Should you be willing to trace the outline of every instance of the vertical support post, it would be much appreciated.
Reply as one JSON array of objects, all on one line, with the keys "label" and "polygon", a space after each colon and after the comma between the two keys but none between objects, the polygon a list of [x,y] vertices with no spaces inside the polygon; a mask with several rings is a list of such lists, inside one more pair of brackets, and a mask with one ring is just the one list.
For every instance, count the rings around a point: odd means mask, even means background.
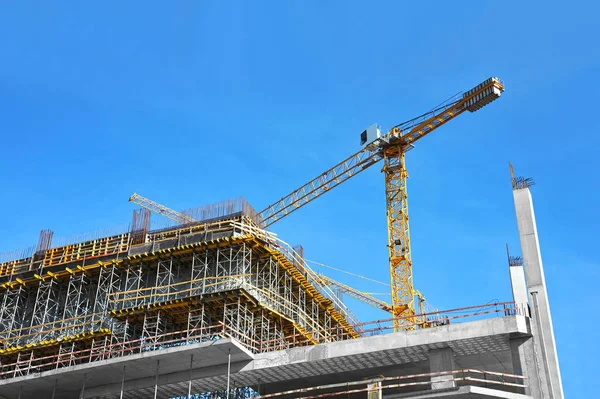
[{"label": "vertical support post", "polygon": [[226,395],[227,399],[229,399],[230,395],[230,381],[231,363],[231,351],[229,348],[228,354],[228,358],[227,377],[227,391]]},{"label": "vertical support post", "polygon": [[21,399],[22,395],[22,388],[24,387],[20,386],[19,388],[18,399]]},{"label": "vertical support post", "polygon": [[124,386],[126,374],[126,367],[124,364],[123,369],[122,377],[121,381],[120,394],[119,398],[122,399],[123,399],[124,391]]},{"label": "vertical support post", "polygon": [[193,360],[193,354],[191,354],[190,361],[189,375],[188,386],[188,396],[187,394],[188,399],[191,399],[192,378]]},{"label": "vertical support post", "polygon": [[84,398],[85,393],[86,381],[87,377],[87,373],[84,373],[83,383],[82,386],[79,398],[82,399]]},{"label": "vertical support post", "polygon": [[[447,348],[435,349],[429,351],[430,371],[432,373],[436,373],[449,372],[453,371],[455,367],[454,362],[454,356],[452,348]],[[452,388],[456,386],[453,374],[447,374],[443,375],[431,376],[431,388],[435,389]]]},{"label": "vertical support post", "polygon": [[157,360],[156,371],[155,377],[154,394],[154,399],[157,399],[158,384],[159,368],[159,360]]},{"label": "vertical support post", "polygon": [[[522,381],[527,386],[524,389],[518,388],[514,392],[528,395],[535,399],[543,399],[539,371],[535,359],[533,337],[516,337],[509,339],[513,369],[513,373],[517,375],[528,376],[527,380]],[[521,381],[516,381],[517,383],[521,383]]]},{"label": "vertical support post", "polygon": [[542,397],[552,399],[563,399],[564,397],[552,322],[540,249],[532,198],[529,188],[534,182],[529,178],[515,177],[510,165],[516,215],[520,240],[531,315],[531,328],[533,337],[536,362],[539,369],[542,391]]},{"label": "vertical support post", "polygon": [[58,380],[56,379],[55,379],[53,387],[52,395],[52,399],[55,399],[57,384]]},{"label": "vertical support post", "polygon": [[517,315],[525,316],[529,316],[528,305],[527,289],[525,281],[524,271],[523,266],[519,265],[511,265],[509,266],[511,284],[513,296],[513,300],[515,304],[515,311]]}]

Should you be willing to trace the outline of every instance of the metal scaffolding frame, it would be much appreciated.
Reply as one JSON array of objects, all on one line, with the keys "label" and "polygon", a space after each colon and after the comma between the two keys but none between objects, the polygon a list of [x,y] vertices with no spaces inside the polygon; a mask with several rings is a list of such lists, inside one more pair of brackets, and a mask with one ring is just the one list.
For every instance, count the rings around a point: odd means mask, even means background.
[{"label": "metal scaffolding frame", "polygon": [[234,338],[255,353],[358,337],[359,333],[350,325],[356,323],[339,300],[313,284],[314,275],[301,256],[260,230],[252,218],[240,213],[227,218],[146,233],[144,242],[128,233],[64,247],[48,248],[38,253],[36,259],[23,259],[0,265],[5,274],[0,276],[0,378],[9,378],[96,361],[175,346],[225,338]]}]

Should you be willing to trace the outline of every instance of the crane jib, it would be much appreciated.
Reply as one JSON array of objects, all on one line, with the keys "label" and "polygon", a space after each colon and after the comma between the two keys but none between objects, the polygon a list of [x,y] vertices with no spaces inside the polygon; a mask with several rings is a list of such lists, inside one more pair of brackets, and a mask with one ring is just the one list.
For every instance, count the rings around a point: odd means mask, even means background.
[{"label": "crane jib", "polygon": [[[347,158],[309,182],[262,210],[259,214],[263,227],[268,227],[303,206],[381,160],[383,156],[381,150],[386,147],[393,145],[401,145],[404,152],[410,150],[414,142],[425,136],[465,111],[475,112],[492,101],[499,97],[504,88],[501,82],[496,78],[489,78],[474,88],[464,93],[461,99],[449,103],[421,116],[394,127],[385,135],[377,139],[379,144],[370,150],[365,148]],[[403,130],[398,126],[409,126]]]},{"label": "crane jib", "polygon": [[267,227],[323,194],[331,190],[350,178],[365,170],[382,159],[382,155],[379,150],[374,152],[363,148],[362,150],[352,155],[317,177],[276,202],[259,213],[263,226]]}]

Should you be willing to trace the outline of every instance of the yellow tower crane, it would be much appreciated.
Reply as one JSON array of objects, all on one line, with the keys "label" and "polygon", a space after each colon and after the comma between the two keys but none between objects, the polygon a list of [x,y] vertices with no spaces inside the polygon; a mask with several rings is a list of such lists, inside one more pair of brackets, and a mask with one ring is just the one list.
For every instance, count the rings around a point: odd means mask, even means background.
[{"label": "yellow tower crane", "polygon": [[171,209],[167,207],[142,196],[136,193],[134,193],[129,199],[129,201],[147,209],[151,211],[164,216],[180,224],[187,224],[196,223],[196,220],[184,214]]},{"label": "yellow tower crane", "polygon": [[376,125],[371,126],[361,133],[360,137],[363,148],[312,180],[266,208],[259,213],[264,227],[267,227],[383,159],[384,163],[382,170],[385,179],[386,207],[391,294],[395,329],[400,329],[404,325],[415,325],[411,317],[415,315],[415,290],[413,286],[407,190],[406,185],[408,175],[405,165],[405,153],[414,147],[414,143],[464,112],[474,112],[498,98],[504,90],[503,84],[496,78],[490,78],[463,94],[460,98],[449,102],[425,114],[393,127],[383,136]]},{"label": "yellow tower crane", "polygon": [[367,293],[363,292],[329,277],[319,273],[315,279],[317,283],[323,286],[331,286],[336,288],[340,292],[348,295],[369,305],[387,312],[392,312],[392,306],[386,302],[375,297]]},{"label": "yellow tower crane", "polygon": [[[355,288],[320,273],[318,273],[314,279],[314,282],[322,286],[329,286],[335,288],[340,293],[345,294],[366,304],[392,314],[394,313],[392,305],[376,297],[369,293],[361,291]],[[425,297],[417,290],[414,291],[418,299],[418,313],[421,314],[413,319],[414,325],[409,326],[410,329],[417,326],[426,327],[430,326],[432,322],[425,313],[428,312]],[[364,278],[363,276],[359,276],[357,277]]]},{"label": "yellow tower crane", "polygon": [[[496,78],[488,79],[454,99],[420,116],[393,127],[383,135],[378,125],[372,125],[360,134],[360,143],[363,148],[292,192],[262,210],[259,214],[262,227],[266,228],[380,161],[384,160],[382,170],[385,179],[386,211],[388,238],[387,242],[389,263],[393,321],[394,329],[412,328],[415,324],[415,296],[419,296],[413,285],[407,190],[406,186],[408,175],[405,165],[405,153],[414,147],[414,143],[466,111],[475,112],[498,98],[504,90],[503,84]],[[150,202],[134,202],[173,219],[178,217],[167,208],[160,206]]]}]

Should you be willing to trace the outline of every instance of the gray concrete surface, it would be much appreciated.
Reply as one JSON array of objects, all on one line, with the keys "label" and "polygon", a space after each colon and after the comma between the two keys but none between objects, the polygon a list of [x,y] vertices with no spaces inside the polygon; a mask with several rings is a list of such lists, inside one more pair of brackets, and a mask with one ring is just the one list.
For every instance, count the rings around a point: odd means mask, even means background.
[{"label": "gray concrete surface", "polygon": [[[433,373],[444,372],[456,370],[453,348],[448,347],[446,348],[434,349],[429,351],[430,372]],[[454,375],[447,375],[433,376],[431,379],[432,383],[431,387],[434,391],[436,389],[453,388],[457,385],[454,380]]]},{"label": "gray concrete surface", "polygon": [[521,314],[529,316],[528,299],[527,285],[526,284],[524,270],[523,266],[516,265],[509,267],[509,271],[512,291],[513,296],[513,300],[515,303],[515,308],[522,312]]},{"label": "gray concrete surface", "polygon": [[125,365],[125,376],[124,391],[133,391],[154,387],[157,361],[159,361],[159,385],[189,380],[190,355],[194,354],[193,370],[211,370],[218,375],[226,373],[229,352],[234,370],[238,370],[253,359],[253,355],[237,342],[227,339],[170,348],[90,363],[78,365],[7,380],[0,380],[0,398],[18,398],[20,389],[22,390],[21,399],[34,398],[39,399],[50,398],[56,381],[57,385],[55,398],[78,398],[85,380],[84,398],[90,398],[100,395],[120,392],[123,371]]},{"label": "gray concrete surface", "polygon": [[429,329],[402,332],[253,355],[236,342],[225,340],[160,350],[122,358],[117,358],[45,372],[30,376],[0,381],[0,398],[17,399],[19,387],[23,387],[22,399],[33,398],[37,399],[50,398],[53,385],[58,380],[56,399],[78,398],[86,375],[84,398],[119,398],[123,366],[126,365],[124,399],[153,398],[156,364],[156,360],[160,360],[158,398],[167,398],[185,395],[188,388],[190,356],[194,355],[192,374],[192,392],[204,392],[225,388],[227,380],[227,352],[232,351],[231,386],[253,386],[265,393],[342,381],[351,381],[379,375],[393,376],[429,372],[429,353],[446,347],[453,350],[456,368],[467,368],[508,373],[513,373],[513,360],[511,354],[511,339],[530,336],[528,321],[524,316],[510,316],[448,325]]},{"label": "gray concrete surface", "polygon": [[537,231],[532,199],[529,188],[513,189],[514,200],[520,240],[531,315],[531,325],[536,357],[536,361],[540,376],[540,382],[541,398],[547,399],[563,399],[564,397],[550,309]]}]

